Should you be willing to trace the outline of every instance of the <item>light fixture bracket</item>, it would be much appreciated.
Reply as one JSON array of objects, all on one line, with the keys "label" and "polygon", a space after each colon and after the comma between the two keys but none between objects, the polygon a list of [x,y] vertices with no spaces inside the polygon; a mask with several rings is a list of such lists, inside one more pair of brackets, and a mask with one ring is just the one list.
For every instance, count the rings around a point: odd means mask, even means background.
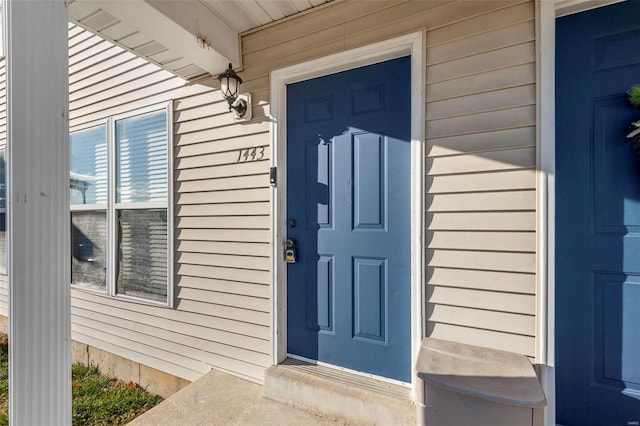
[{"label": "light fixture bracket", "polygon": [[252,114],[251,93],[245,93],[243,94],[239,94],[233,102],[234,103],[229,104],[229,110],[233,112],[234,116],[234,120],[239,121],[244,121],[252,119]]}]

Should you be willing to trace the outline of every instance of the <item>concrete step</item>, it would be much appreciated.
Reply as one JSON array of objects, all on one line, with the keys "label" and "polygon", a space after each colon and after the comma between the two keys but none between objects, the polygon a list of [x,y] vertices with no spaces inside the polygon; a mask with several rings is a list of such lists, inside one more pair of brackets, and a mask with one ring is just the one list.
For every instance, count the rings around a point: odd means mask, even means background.
[{"label": "concrete step", "polygon": [[275,400],[329,419],[348,424],[393,425],[416,425],[416,406],[411,402],[410,389],[405,387],[350,373],[333,368],[312,364],[289,358],[279,365],[266,370],[263,394],[266,398]]}]

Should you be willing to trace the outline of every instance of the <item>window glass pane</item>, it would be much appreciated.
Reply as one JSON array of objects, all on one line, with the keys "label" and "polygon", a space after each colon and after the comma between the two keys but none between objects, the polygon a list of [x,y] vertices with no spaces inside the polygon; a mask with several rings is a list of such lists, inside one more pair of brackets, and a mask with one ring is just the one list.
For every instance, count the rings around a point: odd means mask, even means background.
[{"label": "window glass pane", "polygon": [[165,302],[167,297],[167,214],[166,209],[154,209],[152,210],[121,210],[117,212],[118,217],[119,235],[117,288],[117,293]]},{"label": "window glass pane", "polygon": [[117,175],[117,189],[116,202],[120,203],[131,202],[167,201],[167,145],[166,112],[164,110],[116,121]]},{"label": "window glass pane", "polygon": [[86,204],[107,203],[107,160],[106,125],[75,132],[70,134],[70,199],[71,205]]},{"label": "window glass pane", "polygon": [[106,213],[102,211],[89,211],[85,212],[71,212],[71,239],[72,261],[72,283],[79,286],[100,290],[106,290],[106,260],[107,230]]},{"label": "window glass pane", "polygon": [[6,215],[7,208],[6,201],[6,185],[5,148],[1,148],[0,151],[0,273],[6,273],[7,262],[6,251]]}]

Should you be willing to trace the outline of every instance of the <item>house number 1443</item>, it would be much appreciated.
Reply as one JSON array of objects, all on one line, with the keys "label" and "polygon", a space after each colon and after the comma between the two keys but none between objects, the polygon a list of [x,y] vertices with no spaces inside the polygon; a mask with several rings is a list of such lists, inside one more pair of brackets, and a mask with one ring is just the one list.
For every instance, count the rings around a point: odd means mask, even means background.
[{"label": "house number 1443", "polygon": [[238,154],[237,163],[244,162],[257,161],[262,160],[265,156],[265,147],[263,146],[261,147],[250,148],[244,149],[239,149]]}]

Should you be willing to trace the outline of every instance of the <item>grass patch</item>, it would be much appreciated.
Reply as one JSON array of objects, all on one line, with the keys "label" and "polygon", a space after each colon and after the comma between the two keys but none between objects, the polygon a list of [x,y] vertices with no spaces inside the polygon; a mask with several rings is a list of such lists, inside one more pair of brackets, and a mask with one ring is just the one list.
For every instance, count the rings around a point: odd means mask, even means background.
[{"label": "grass patch", "polygon": [[[124,425],[163,400],[160,396],[150,394],[133,382],[124,382],[101,374],[98,368],[77,363],[72,365],[72,424],[76,426],[83,426]],[[6,335],[0,334],[0,425],[8,425],[8,343]]]}]

